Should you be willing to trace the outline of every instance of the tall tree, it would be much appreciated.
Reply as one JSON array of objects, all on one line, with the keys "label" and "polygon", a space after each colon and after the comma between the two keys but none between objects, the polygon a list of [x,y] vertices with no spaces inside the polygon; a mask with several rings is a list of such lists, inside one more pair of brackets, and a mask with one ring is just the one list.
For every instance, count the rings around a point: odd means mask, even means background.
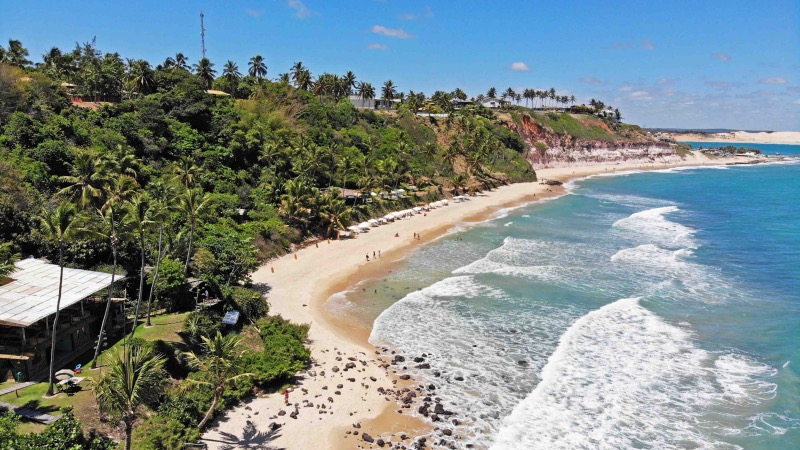
[{"label": "tall tree", "polygon": [[202,58],[197,63],[193,65],[195,72],[203,81],[205,85],[206,89],[210,89],[216,75],[216,72],[213,68],[214,64],[207,58]]},{"label": "tall tree", "polygon": [[39,217],[42,232],[47,239],[58,244],[60,273],[56,309],[52,326],[50,356],[48,396],[53,396],[54,378],[54,369],[57,337],[58,333],[58,324],[62,294],[64,263],[63,255],[65,243],[82,234],[82,219],[73,203],[61,203],[55,209],[43,212]]},{"label": "tall tree", "polygon": [[255,77],[259,80],[267,76],[267,66],[262,56],[256,55],[251,58],[249,62],[249,66],[248,75]]},{"label": "tall tree", "polygon": [[185,56],[185,55],[179,52],[180,53],[177,53],[174,59],[175,61],[174,68],[182,70],[189,71],[188,59]]},{"label": "tall tree", "polygon": [[195,352],[185,353],[188,361],[191,366],[200,372],[201,377],[196,379],[188,378],[183,386],[187,389],[194,389],[209,387],[213,389],[213,395],[212,402],[204,417],[197,427],[202,430],[212,416],[227,387],[232,386],[237,382],[255,376],[250,373],[239,373],[239,366],[238,362],[243,352],[237,349],[241,338],[233,334],[223,336],[219,331],[211,338],[202,335],[202,353],[199,357]]},{"label": "tall tree", "polygon": [[383,84],[382,91],[382,99],[388,102],[387,109],[391,109],[391,101],[395,98],[396,92],[396,88],[392,80],[388,80]]},{"label": "tall tree", "polygon": [[356,76],[352,71],[348,71],[344,76],[343,79],[345,86],[346,90],[346,94],[349,95],[353,93],[354,89],[356,89],[358,85],[356,78]]},{"label": "tall tree", "polygon": [[487,97],[492,98],[496,98],[497,94],[497,89],[494,87],[490,87],[487,91]]},{"label": "tall tree", "polygon": [[165,358],[147,347],[131,346],[125,344],[121,352],[116,354],[108,370],[100,376],[93,386],[99,410],[117,420],[123,422],[125,431],[125,450],[130,450],[133,425],[137,418],[142,405],[153,404],[160,398],[167,375],[164,370]]},{"label": "tall tree", "polygon": [[8,44],[8,48],[4,50],[2,59],[0,59],[0,63],[5,62],[13,66],[20,67],[20,68],[25,67],[31,64],[31,61],[26,58],[29,54],[27,49],[22,45],[21,41],[13,39],[9,39]]},{"label": "tall tree", "polygon": [[187,253],[184,268],[184,274],[188,275],[188,267],[190,259],[197,218],[207,208],[211,201],[211,197],[207,193],[203,193],[202,189],[187,189],[179,199],[179,207],[181,211],[185,216],[189,224],[189,237]]},{"label": "tall tree", "polygon": [[102,195],[102,188],[106,181],[107,174],[101,169],[99,160],[94,154],[87,151],[78,152],[70,166],[70,175],[67,175],[58,177],[58,182],[69,185],[58,191],[58,194],[65,196],[76,204],[81,209],[85,209],[97,203]]},{"label": "tall tree", "polygon": [[112,273],[111,282],[107,291],[106,306],[98,335],[94,356],[91,367],[93,369],[97,367],[108,318],[110,313],[118,264],[117,260],[118,252],[118,248],[121,243],[127,242],[130,237],[130,231],[129,222],[124,220],[124,216],[118,209],[117,202],[109,202],[105,208],[101,208],[97,212],[100,219],[100,223],[95,225],[91,232],[92,237],[105,240],[107,239],[111,248],[112,254]]},{"label": "tall tree", "polygon": [[130,334],[131,339],[133,337],[138,323],[139,314],[143,298],[145,273],[146,255],[146,235],[156,224],[154,216],[156,212],[152,206],[150,197],[147,194],[137,193],[126,206],[126,219],[131,225],[132,230],[138,239],[140,254],[140,263],[139,284],[137,300],[135,308],[133,324]]},{"label": "tall tree", "polygon": [[234,62],[229,59],[225,64],[223,68],[223,78],[227,81],[231,95],[235,95],[237,89],[238,83],[242,76],[238,69],[238,65]]}]

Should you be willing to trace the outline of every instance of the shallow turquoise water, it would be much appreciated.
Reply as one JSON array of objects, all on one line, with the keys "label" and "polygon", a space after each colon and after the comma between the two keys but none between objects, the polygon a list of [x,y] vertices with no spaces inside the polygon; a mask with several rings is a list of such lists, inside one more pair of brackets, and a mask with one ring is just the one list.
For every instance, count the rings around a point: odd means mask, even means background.
[{"label": "shallow turquoise water", "polygon": [[[640,448],[667,449],[771,449],[800,448],[800,230],[800,164],[777,164],[743,167],[684,169],[593,178],[574,183],[569,196],[509,211],[507,215],[449,235],[417,251],[387,278],[366,283],[366,289],[331,299],[330,306],[346,313],[376,318],[371,341],[416,356],[426,352],[430,365],[443,373],[439,379],[422,369],[418,375],[437,385],[437,393],[465,419],[461,430],[470,436],[459,444],[508,449]],[[800,155],[800,146],[766,146],[764,152]]]}]

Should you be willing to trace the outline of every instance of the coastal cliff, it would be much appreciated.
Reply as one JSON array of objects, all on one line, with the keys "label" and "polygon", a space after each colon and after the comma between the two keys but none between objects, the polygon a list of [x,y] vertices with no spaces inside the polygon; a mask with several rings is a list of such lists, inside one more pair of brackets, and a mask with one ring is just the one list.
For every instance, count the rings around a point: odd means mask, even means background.
[{"label": "coastal cliff", "polygon": [[615,163],[675,163],[682,160],[675,147],[667,143],[658,140],[636,126],[624,124],[614,124],[613,128],[603,121],[593,116],[549,113],[541,114],[534,113],[533,116],[527,114],[511,116],[507,123],[527,144],[526,157],[535,168],[558,167],[566,167],[578,165]]}]

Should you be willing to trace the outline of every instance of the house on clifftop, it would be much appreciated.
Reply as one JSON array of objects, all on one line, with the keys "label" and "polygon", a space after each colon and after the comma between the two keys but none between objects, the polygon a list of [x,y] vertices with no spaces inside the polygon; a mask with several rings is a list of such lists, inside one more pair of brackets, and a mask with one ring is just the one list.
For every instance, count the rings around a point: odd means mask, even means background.
[{"label": "house on clifftop", "polygon": [[[18,261],[6,284],[0,285],[0,382],[17,378],[20,372],[23,380],[43,379],[47,377],[51,347],[51,340],[58,296],[60,267],[43,260],[30,258]],[[55,349],[55,370],[66,368],[79,357],[94,348],[105,308],[105,297],[101,298],[95,294],[111,285],[111,274],[78,269],[64,268],[59,319]],[[106,327],[107,335],[121,331],[125,321],[123,299],[112,299],[115,301]],[[117,276],[115,282],[125,277]]]}]

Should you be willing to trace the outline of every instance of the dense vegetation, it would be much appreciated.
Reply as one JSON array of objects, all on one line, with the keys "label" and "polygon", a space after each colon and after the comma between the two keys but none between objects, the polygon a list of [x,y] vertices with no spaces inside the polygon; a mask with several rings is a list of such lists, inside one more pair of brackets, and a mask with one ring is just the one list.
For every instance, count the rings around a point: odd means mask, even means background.
[{"label": "dense vegetation", "polygon": [[[20,255],[44,257],[63,266],[107,271],[126,279],[105,293],[109,300],[125,290],[129,317],[150,322],[150,314],[189,310],[181,332],[184,342],[147,341],[131,336],[102,355],[106,365],[94,388],[101,416],[134,448],[175,448],[194,439],[213,414],[260,388],[275,388],[308,364],[307,327],[268,316],[268,305],[250,283],[249,275],[261,262],[312,238],[334,238],[353,221],[456,193],[536,178],[523,154],[525,143],[479,104],[451,113],[445,118],[415,116],[414,100],[401,103],[392,111],[357,110],[346,97],[353,92],[366,100],[377,95],[371,84],[357,81],[351,71],[343,76],[324,74],[314,78],[300,62],[276,81],[267,80],[264,58],[253,57],[246,77],[229,61],[218,78],[211,62],[204,59],[191,66],[181,53],[154,67],[144,60],[124,60],[116,53],[101,53],[91,41],[68,52],[53,48],[34,66],[21,42],[13,40],[0,49],[0,283]],[[195,308],[199,291],[191,293],[189,280],[201,280],[222,303],[218,308]],[[220,319],[226,309],[238,309],[244,316],[237,327],[222,327]],[[26,443],[49,438],[17,435],[11,418],[0,432]],[[384,99],[402,98],[390,80],[380,90]],[[89,445],[83,435],[72,433],[75,443],[63,448]],[[410,195],[397,197],[388,192],[404,187]],[[70,415],[58,426],[74,426]],[[232,95],[219,95],[208,89],[222,90]]]}]

